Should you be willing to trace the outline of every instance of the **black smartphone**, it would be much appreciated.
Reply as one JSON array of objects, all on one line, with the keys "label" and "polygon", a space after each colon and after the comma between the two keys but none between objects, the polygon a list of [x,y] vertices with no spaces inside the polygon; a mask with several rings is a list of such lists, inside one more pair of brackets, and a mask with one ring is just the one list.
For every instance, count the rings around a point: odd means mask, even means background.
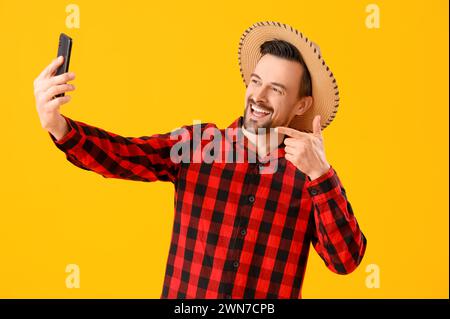
[{"label": "black smartphone", "polygon": [[[69,68],[70,59],[72,46],[72,38],[71,38],[67,35],[63,33],[61,33],[59,39],[59,41],[57,57],[62,56],[60,55],[64,56],[64,60],[63,64],[59,67],[58,68],[55,75],[59,75],[68,72]],[[55,96],[56,97],[60,97],[64,96],[64,93],[62,93]]]}]

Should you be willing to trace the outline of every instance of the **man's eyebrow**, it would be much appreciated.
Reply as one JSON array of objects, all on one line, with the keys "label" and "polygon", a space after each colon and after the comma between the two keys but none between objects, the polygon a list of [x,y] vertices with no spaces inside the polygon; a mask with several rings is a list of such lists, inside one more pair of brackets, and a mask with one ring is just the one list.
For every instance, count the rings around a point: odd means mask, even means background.
[{"label": "man's eyebrow", "polygon": [[[282,84],[275,82],[270,82],[272,85],[280,87],[285,90],[287,90],[285,86]],[[261,80],[261,77],[254,73],[252,73],[250,77],[254,77],[253,76]]]}]

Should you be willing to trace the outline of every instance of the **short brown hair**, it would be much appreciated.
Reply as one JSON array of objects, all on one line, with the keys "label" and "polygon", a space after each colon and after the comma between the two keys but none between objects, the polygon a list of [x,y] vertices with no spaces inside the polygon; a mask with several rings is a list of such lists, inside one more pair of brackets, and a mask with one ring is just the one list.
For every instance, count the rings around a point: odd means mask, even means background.
[{"label": "short brown hair", "polygon": [[260,53],[264,56],[265,54],[269,54],[292,61],[298,62],[302,65],[303,69],[303,74],[301,80],[301,84],[299,90],[299,97],[308,96],[312,96],[312,86],[311,77],[308,69],[299,50],[292,44],[283,40],[276,39],[264,42],[260,47]]}]

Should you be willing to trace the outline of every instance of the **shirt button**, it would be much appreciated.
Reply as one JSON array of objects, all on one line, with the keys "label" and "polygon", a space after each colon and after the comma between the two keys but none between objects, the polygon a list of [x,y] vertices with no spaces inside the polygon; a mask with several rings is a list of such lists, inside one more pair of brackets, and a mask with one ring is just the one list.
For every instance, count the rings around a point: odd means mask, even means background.
[{"label": "shirt button", "polygon": [[255,201],[255,197],[252,195],[251,194],[248,198],[249,202],[252,203]]},{"label": "shirt button", "polygon": [[318,194],[318,190],[316,189],[311,189],[310,192],[311,196],[312,194],[313,196]]},{"label": "shirt button", "polygon": [[239,266],[239,262],[238,261],[234,261],[233,263],[233,267],[236,268],[240,267]]},{"label": "shirt button", "polygon": [[246,229],[242,229],[240,233],[242,236],[245,236],[247,232]]}]

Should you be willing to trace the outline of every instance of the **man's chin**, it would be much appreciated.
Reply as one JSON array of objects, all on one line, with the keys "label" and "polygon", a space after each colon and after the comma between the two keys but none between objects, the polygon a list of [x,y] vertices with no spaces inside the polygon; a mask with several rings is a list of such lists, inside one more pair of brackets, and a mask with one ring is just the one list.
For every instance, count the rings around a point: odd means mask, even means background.
[{"label": "man's chin", "polygon": [[244,117],[244,128],[248,131],[255,134],[258,134],[258,129],[264,129],[263,132],[265,133],[271,128],[271,124],[270,122],[266,122],[260,123],[252,119],[245,119]]}]

